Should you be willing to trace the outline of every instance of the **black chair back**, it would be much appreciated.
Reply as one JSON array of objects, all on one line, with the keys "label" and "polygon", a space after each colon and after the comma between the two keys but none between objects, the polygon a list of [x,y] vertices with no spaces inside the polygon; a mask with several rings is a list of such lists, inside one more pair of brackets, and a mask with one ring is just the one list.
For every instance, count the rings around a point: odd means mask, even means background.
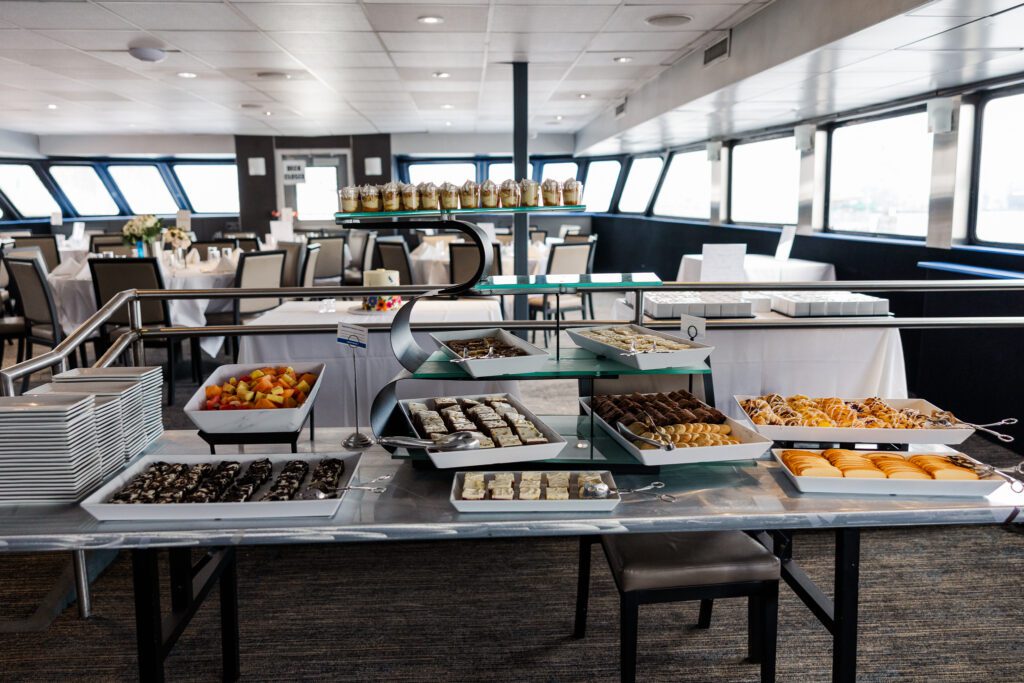
[{"label": "black chair back", "polygon": [[[156,257],[136,258],[99,259],[93,258],[88,260],[95,296],[98,306],[102,306],[119,292],[130,289],[166,289]],[[141,302],[141,324],[152,325],[171,326],[168,301],[145,300]],[[110,323],[117,325],[129,325],[128,306],[117,309],[110,319]]]},{"label": "black chair back", "polygon": [[413,284],[411,257],[408,246],[402,236],[377,238],[376,243],[377,257],[381,267],[388,270],[396,270],[399,274],[400,284],[404,285]]},{"label": "black chair back", "polygon": [[33,336],[32,326],[51,326],[54,345],[64,339],[52,291],[47,280],[43,265],[40,260],[34,257],[4,256],[3,261],[10,276],[10,281],[19,311],[29,327],[29,335]]},{"label": "black chair back", "polygon": [[209,259],[209,248],[215,248],[219,249],[223,252],[223,248],[235,249],[239,249],[239,240],[226,238],[220,240],[198,241],[192,242],[191,248],[196,249],[199,254],[201,259],[205,261]]},{"label": "black chair back", "polygon": [[34,246],[40,248],[48,273],[60,264],[61,260],[56,235],[36,235],[34,236],[19,236],[14,238],[14,248],[30,247]]}]

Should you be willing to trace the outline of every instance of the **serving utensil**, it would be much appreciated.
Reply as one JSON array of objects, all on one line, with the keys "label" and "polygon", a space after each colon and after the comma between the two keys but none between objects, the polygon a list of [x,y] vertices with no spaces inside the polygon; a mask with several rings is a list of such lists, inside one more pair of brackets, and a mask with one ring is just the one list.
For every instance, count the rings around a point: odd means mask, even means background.
[{"label": "serving utensil", "polygon": [[616,421],[616,427],[619,432],[631,440],[649,444],[654,446],[659,449],[667,451],[675,450],[676,446],[671,440],[667,440],[667,443],[648,438],[637,434],[631,430],[620,421]]},{"label": "serving utensil", "polygon": [[995,431],[991,427],[1016,425],[1018,422],[1018,418],[1006,418],[996,422],[981,424],[976,424],[967,422],[957,417],[948,411],[939,411],[928,418],[930,422],[946,427],[954,427],[958,425],[966,426],[991,435],[1000,441],[1006,443],[1011,443],[1015,441],[1015,437]]},{"label": "serving utensil", "polygon": [[654,493],[652,491],[664,488],[665,484],[659,480],[645,486],[632,489],[613,489],[603,482],[588,482],[583,485],[582,490],[582,497],[587,498],[606,498],[612,495],[637,494],[643,494],[655,496],[663,502],[673,502],[677,499],[672,494]]},{"label": "serving utensil", "polygon": [[422,448],[434,448],[441,451],[452,451],[476,449],[480,447],[479,434],[471,431],[458,431],[447,435],[441,440],[436,442],[431,439],[423,439],[412,437],[399,436],[389,437],[382,437],[377,440],[378,445],[387,446]]},{"label": "serving utensil", "polygon": [[[993,466],[978,462],[963,455],[956,454],[945,456],[952,464],[971,470],[980,478],[985,478],[994,474],[1010,482],[1012,491],[1019,493],[1024,492],[1024,483]],[[1017,469],[1019,472],[1020,466]]]},{"label": "serving utensil", "polygon": [[499,358],[495,353],[493,345],[489,345],[487,354],[483,356],[471,357],[468,354],[468,349],[464,348],[460,358],[450,359],[450,362],[454,364],[461,364],[473,360],[481,360]]}]

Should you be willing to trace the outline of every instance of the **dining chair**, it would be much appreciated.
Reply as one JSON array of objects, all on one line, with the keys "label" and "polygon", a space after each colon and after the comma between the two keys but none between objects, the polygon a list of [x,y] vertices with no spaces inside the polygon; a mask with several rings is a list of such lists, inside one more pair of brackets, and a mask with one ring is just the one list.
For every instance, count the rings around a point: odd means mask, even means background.
[{"label": "dining chair", "polygon": [[[354,285],[361,285],[364,259],[364,255],[372,233],[374,242],[376,233],[369,231],[357,229],[350,229],[347,235],[349,248],[351,255],[351,259],[345,270],[344,279],[345,284]],[[370,254],[373,254],[371,246]]]},{"label": "dining chair", "polygon": [[326,284],[341,285],[345,274],[344,261],[346,237],[342,235],[318,237],[315,242],[321,245],[314,275],[314,281],[318,284]]},{"label": "dining chair", "polygon": [[[88,259],[95,298],[98,306],[102,306],[120,292],[129,289],[166,290],[157,257],[130,257],[113,259]],[[167,364],[166,369],[168,385],[167,405],[174,405],[176,384],[175,377],[178,359],[183,356],[182,340],[178,337],[145,341],[146,346],[167,349]],[[145,300],[140,302],[141,326],[172,327],[169,301]],[[127,306],[122,306],[112,314],[107,324],[102,325],[100,336],[106,346],[130,329],[130,320]],[[201,358],[198,337],[190,337],[192,376],[194,381],[199,381],[201,372]]]},{"label": "dining chair", "polygon": [[61,259],[56,235],[37,235],[33,236],[21,236],[14,239],[14,248],[29,247],[38,247],[41,252],[48,272],[52,271],[60,264]]},{"label": "dining chair", "polygon": [[283,277],[283,286],[289,287],[296,286],[301,282],[301,277],[304,267],[304,259],[308,242],[295,240],[297,241],[277,241],[277,248],[285,252],[285,261]]},{"label": "dining chair", "polygon": [[569,233],[563,237],[563,244],[573,244],[586,243],[596,241],[597,237],[596,235],[573,233]]},{"label": "dining chair", "polygon": [[449,244],[457,240],[464,239],[464,235],[460,233],[439,233],[441,234],[427,235],[421,235],[421,241],[431,246],[433,246]]},{"label": "dining chair", "polygon": [[259,252],[261,249],[259,240],[255,238],[241,238],[236,240],[239,249],[244,252]]},{"label": "dining chair", "polygon": [[568,235],[575,234],[580,234],[582,230],[581,226],[572,224],[562,224],[559,229],[559,237],[564,238]]},{"label": "dining chair", "polygon": [[[282,286],[286,253],[282,250],[244,252],[240,254],[237,266],[234,287],[242,289],[276,289]],[[255,319],[259,315],[280,305],[281,298],[243,298],[234,300],[231,311],[206,315],[207,325],[240,325]],[[239,349],[238,336],[230,336],[233,358],[237,359]]]},{"label": "dining chair", "polygon": [[533,242],[545,243],[548,235],[545,230],[530,230],[530,241]]},{"label": "dining chair", "polygon": [[321,243],[315,242],[305,247],[305,255],[299,285],[303,287],[311,287],[315,286],[316,275],[315,275],[320,257],[323,250]]},{"label": "dining chair", "polygon": [[[465,282],[474,276],[479,265],[480,255],[478,247],[472,243],[449,243],[450,282],[455,283]],[[493,253],[490,272],[483,273],[481,278],[502,274],[501,245],[497,243],[492,243]]]},{"label": "dining chair", "polygon": [[120,234],[94,234],[90,236],[89,251],[93,253],[101,253],[105,251],[109,251],[111,246],[117,246],[124,245],[123,239]]},{"label": "dining chair", "polygon": [[[593,242],[573,244],[553,244],[550,248],[546,270],[547,275],[581,275],[589,272],[592,265],[591,253],[594,246]],[[529,315],[532,320],[539,312],[545,320],[551,319],[556,313],[565,320],[565,313],[579,311],[582,318],[586,319],[585,294],[568,294],[560,296],[560,304],[557,311],[551,304],[551,295],[531,295],[528,299]],[[545,329],[544,336],[545,345],[548,339],[548,333]],[[536,330],[531,334],[535,338]]]},{"label": "dining chair", "polygon": [[255,232],[247,231],[238,232],[238,231],[221,232],[221,237],[225,239],[257,239],[257,236]]},{"label": "dining chair", "polygon": [[508,247],[512,247],[514,244],[514,235],[510,233],[500,233],[495,235],[496,240],[501,244]]},{"label": "dining chair", "polygon": [[404,285],[413,284],[412,267],[410,252],[404,237],[400,236],[379,237],[376,241],[376,248],[377,258],[382,268],[389,270],[396,270],[399,274],[399,282]]},{"label": "dining chair", "polygon": [[209,260],[209,249],[214,248],[219,249],[222,253],[224,248],[235,249],[240,249],[239,240],[226,238],[219,240],[213,240],[192,242],[191,248],[196,249],[200,257],[204,261]]}]

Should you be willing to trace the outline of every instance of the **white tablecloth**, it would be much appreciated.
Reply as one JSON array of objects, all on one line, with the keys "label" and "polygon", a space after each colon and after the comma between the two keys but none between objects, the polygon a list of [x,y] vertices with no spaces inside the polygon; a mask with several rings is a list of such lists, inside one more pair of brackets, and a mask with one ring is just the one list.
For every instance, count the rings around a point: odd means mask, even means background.
[{"label": "white tablecloth", "polygon": [[[796,259],[778,260],[773,256],[758,254],[746,254],[744,261],[744,269],[747,282],[790,282],[813,281],[832,281],[836,279],[834,264]],[[677,281],[686,282],[701,282],[702,254],[687,254],[682,258],[677,275]]]},{"label": "white tablecloth", "polygon": [[[425,244],[421,244],[410,254],[413,271],[414,284],[433,285],[451,283],[449,253],[446,245],[441,248],[434,247],[430,248]],[[528,258],[528,269],[530,275],[536,275],[546,267],[548,248],[535,244],[530,246]],[[514,273],[514,252],[502,248],[502,275],[510,275]]]},{"label": "white tablecloth", "polygon": [[[315,406],[316,424],[326,426],[354,425],[356,417],[353,399],[353,348],[338,343],[334,334],[298,335],[274,335],[248,336],[241,338],[239,363],[256,363],[287,364],[299,362],[326,362],[326,376]],[[370,407],[376,394],[402,370],[393,354],[388,333],[372,333],[367,349],[356,350],[359,399],[359,424],[365,429],[368,425]],[[395,313],[365,315],[348,312],[357,302],[337,301],[337,313],[318,313],[319,303],[291,301],[251,321],[257,325],[278,325],[286,328],[294,325],[336,323],[365,324],[392,321]],[[481,328],[501,322],[501,312],[497,301],[492,299],[461,299],[457,300],[426,300],[416,303],[411,322],[461,322],[478,323]],[[478,382],[410,380],[399,386],[399,395],[408,398],[474,393],[517,392],[516,382]],[[433,349],[435,345],[426,334],[417,334],[417,340],[424,349]]]},{"label": "white tablecloth", "polygon": [[[773,392],[788,395],[799,393],[815,397],[833,396],[854,398],[876,396],[887,398],[907,398],[906,372],[899,329],[846,328],[842,329],[812,329],[708,330],[706,343],[714,346],[711,361],[716,407],[734,417],[742,417],[732,397],[739,394],[760,395]],[[621,299],[616,299],[611,316],[616,319],[632,319],[634,310]],[[757,317],[785,317],[775,312]]]},{"label": "white tablecloth", "polygon": [[[66,334],[76,328],[98,310],[88,265],[84,265],[77,275],[70,277],[50,273],[47,277],[54,296],[60,322]],[[198,289],[225,288],[233,286],[235,276],[234,272],[204,272],[198,267],[180,269],[166,269],[163,274],[167,289]],[[232,303],[231,299],[207,300],[180,300],[169,300],[170,323],[175,326],[201,327],[206,325],[205,312],[231,311]],[[203,337],[200,343],[202,350],[214,357],[218,354],[223,342],[223,337]]]}]

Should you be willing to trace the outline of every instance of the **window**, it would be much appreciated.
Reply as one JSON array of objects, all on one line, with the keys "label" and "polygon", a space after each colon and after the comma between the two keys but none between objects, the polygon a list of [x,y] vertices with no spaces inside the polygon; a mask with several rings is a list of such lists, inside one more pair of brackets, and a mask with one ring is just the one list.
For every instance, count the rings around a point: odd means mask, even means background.
[{"label": "window", "polygon": [[931,175],[932,137],[928,131],[927,116],[924,112],[835,128],[832,137],[829,202],[829,228],[838,231],[852,231],[887,235],[926,236]]},{"label": "window", "polygon": [[297,218],[301,221],[324,220],[333,221],[335,213],[339,210],[338,201],[338,166],[313,166],[307,165],[305,171],[305,182],[295,184],[295,190]]},{"label": "window", "polygon": [[994,242],[1024,244],[1024,230],[1021,223],[1024,218],[1024,179],[1020,172],[1021,155],[1024,151],[1024,135],[1020,127],[1021,117],[1024,113],[1024,94],[993,99],[984,106],[982,126],[975,234],[978,240]]},{"label": "window", "polygon": [[107,168],[128,204],[131,211],[136,214],[173,214],[177,212],[178,207],[157,168],[151,165],[112,165]]},{"label": "window", "polygon": [[[514,164],[507,162],[493,162],[488,165],[487,178],[499,184],[505,180],[510,179],[522,180],[514,177]],[[533,164],[528,162],[527,169],[527,177],[532,179],[533,173]]]},{"label": "window", "polygon": [[450,182],[461,186],[465,181],[470,180],[476,181],[476,167],[474,163],[468,162],[448,162],[446,163],[410,163],[408,169],[410,182],[414,184],[425,182],[432,182],[438,186],[445,182]]},{"label": "window", "polygon": [[615,159],[589,162],[584,187],[584,202],[588,212],[597,213],[608,212],[621,168],[621,163]]},{"label": "window", "polygon": [[15,209],[24,217],[37,217],[48,216],[52,213],[60,211],[60,208],[34,171],[31,166],[23,164],[0,164],[0,189],[7,197]]},{"label": "window", "polygon": [[731,220],[738,222],[781,224],[793,224],[797,223],[799,188],[799,173],[800,157],[792,137],[785,137],[734,146],[732,153]]},{"label": "window", "polygon": [[710,219],[711,189],[711,164],[705,150],[678,153],[673,156],[654,206],[654,213],[658,215],[704,219]]},{"label": "window", "polygon": [[544,164],[541,170],[544,179],[554,179],[563,182],[568,179],[576,179],[579,166],[577,162],[552,162]]},{"label": "window", "polygon": [[84,216],[109,216],[119,214],[119,209],[93,167],[89,166],[51,166],[50,174],[58,184],[71,203],[78,214]]},{"label": "window", "polygon": [[239,213],[239,194],[237,170],[235,164],[175,164],[174,171],[194,211],[198,213]]},{"label": "window", "polygon": [[645,211],[653,193],[664,163],[663,159],[659,157],[643,157],[634,160],[630,167],[619,203],[619,210],[623,212],[636,213],[641,213]]}]

